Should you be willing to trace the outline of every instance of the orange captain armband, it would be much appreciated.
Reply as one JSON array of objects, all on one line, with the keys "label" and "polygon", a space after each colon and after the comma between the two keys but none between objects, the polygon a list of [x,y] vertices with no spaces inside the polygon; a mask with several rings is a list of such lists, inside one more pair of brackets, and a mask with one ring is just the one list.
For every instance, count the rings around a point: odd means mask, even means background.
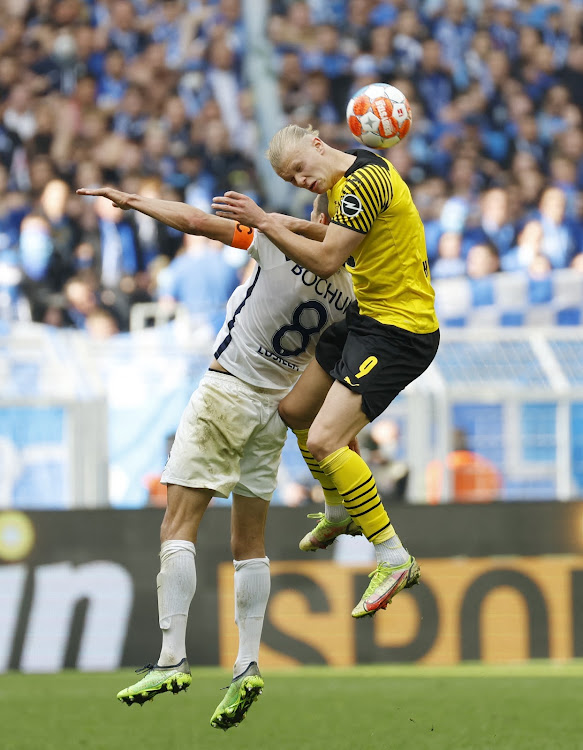
[{"label": "orange captain armband", "polygon": [[254,229],[237,222],[234,232],[232,240],[230,244],[233,247],[247,250],[253,242],[254,234]]}]

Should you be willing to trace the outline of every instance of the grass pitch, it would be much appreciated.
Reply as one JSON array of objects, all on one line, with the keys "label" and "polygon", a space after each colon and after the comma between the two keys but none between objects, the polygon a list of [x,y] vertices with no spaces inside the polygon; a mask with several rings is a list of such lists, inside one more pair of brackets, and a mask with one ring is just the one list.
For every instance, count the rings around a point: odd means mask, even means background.
[{"label": "grass pitch", "polygon": [[11,673],[0,676],[0,750],[160,750],[164,748],[203,750],[228,747],[237,750],[364,750],[368,748],[414,750],[583,750],[583,662],[560,664],[539,662],[509,667],[470,664],[457,667],[377,666],[340,669],[308,667],[290,671],[264,671],[265,690],[240,727],[225,732],[209,727],[210,716],[223,695],[220,688],[228,684],[231,674],[219,669],[194,669],[191,689],[176,696],[165,694],[145,705],[128,707],[114,700],[117,691],[135,680],[132,670],[103,674],[69,672],[40,676]]}]

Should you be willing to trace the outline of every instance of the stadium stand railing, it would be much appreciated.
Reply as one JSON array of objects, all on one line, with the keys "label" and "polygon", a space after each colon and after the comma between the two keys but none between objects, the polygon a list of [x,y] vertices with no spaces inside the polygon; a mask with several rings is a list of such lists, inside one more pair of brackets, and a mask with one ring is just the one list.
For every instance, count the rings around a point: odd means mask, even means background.
[{"label": "stadium stand railing", "polygon": [[[434,365],[405,392],[409,401],[419,400],[420,404],[408,408],[409,458],[411,473],[409,492],[411,501],[428,500],[430,479],[427,468],[432,461],[447,467],[439,491],[433,490],[433,502],[457,499],[464,501],[500,499],[505,500],[572,499],[581,495],[583,480],[583,369],[583,331],[577,327],[530,327],[517,328],[444,328],[441,346]],[[456,497],[453,486],[455,469],[451,457],[462,452],[479,458],[479,467],[488,466],[498,474],[498,491],[480,485],[480,473],[476,478],[475,496]]]},{"label": "stadium stand railing", "polygon": [[[83,332],[56,330],[36,324],[15,324],[1,333],[0,460],[2,467],[1,507],[85,507],[108,504],[118,507],[141,507],[148,504],[148,482],[162,471],[172,437],[185,404],[206,369],[211,352],[203,341],[193,345],[192,331],[175,322],[118,336],[103,342],[90,340]],[[426,373],[397,398],[385,415],[399,424],[398,458],[409,466],[408,501],[423,503],[573,499],[581,496],[583,484],[583,330],[576,326],[444,328],[438,357]],[[297,477],[302,463],[291,440],[284,451],[284,477]],[[283,491],[274,498],[275,504],[284,502]]]}]

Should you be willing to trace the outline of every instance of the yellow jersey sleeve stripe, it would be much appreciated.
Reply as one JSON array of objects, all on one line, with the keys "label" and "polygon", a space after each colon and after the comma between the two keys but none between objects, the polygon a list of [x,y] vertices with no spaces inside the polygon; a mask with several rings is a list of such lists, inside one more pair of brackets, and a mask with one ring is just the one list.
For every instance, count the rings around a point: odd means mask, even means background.
[{"label": "yellow jersey sleeve stripe", "polygon": [[[378,166],[367,166],[358,170],[346,180],[342,190],[340,201],[340,207],[332,219],[333,223],[367,234],[378,215],[387,208],[392,197],[392,189],[388,170]],[[343,207],[346,196],[356,196],[361,205],[357,215],[347,215]]]},{"label": "yellow jersey sleeve stripe", "polygon": [[377,200],[382,204],[379,207],[380,211],[384,211],[388,208],[393,196],[393,192],[391,184],[391,180],[388,169],[383,169],[382,167],[370,166],[359,170],[360,177],[363,183],[367,185],[372,193],[377,196]]},{"label": "yellow jersey sleeve stripe", "polygon": [[371,224],[377,217],[381,213],[385,210],[384,201],[384,196],[378,188],[375,190],[376,186],[370,183],[367,177],[363,176],[361,180],[361,193],[367,216]]},{"label": "yellow jersey sleeve stripe", "polygon": [[361,178],[371,189],[373,194],[378,193],[378,197],[381,201],[380,212],[387,209],[392,199],[392,186],[388,169],[384,169],[376,165],[363,168],[359,171]]},{"label": "yellow jersey sleeve stripe", "polygon": [[330,223],[336,224],[343,227],[347,228],[360,234],[366,235],[369,232],[366,229],[360,228],[353,223],[351,223],[347,220],[343,220],[343,218],[335,218],[331,219]]}]

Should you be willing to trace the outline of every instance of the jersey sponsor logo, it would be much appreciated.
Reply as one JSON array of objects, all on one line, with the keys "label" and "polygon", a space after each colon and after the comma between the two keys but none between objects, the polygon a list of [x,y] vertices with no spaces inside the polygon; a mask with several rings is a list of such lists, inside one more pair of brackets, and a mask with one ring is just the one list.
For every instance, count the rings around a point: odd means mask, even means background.
[{"label": "jersey sponsor logo", "polygon": [[299,372],[300,370],[297,365],[274,353],[260,345],[256,352],[266,359],[277,362],[277,363],[294,371]]},{"label": "jersey sponsor logo", "polygon": [[350,376],[345,376],[344,381],[350,385],[352,387],[357,387],[361,384],[357,383],[352,383],[349,377]]},{"label": "jersey sponsor logo", "polygon": [[351,218],[355,217],[364,209],[360,200],[355,194],[348,194],[343,196],[340,203],[340,211],[346,216]]}]

